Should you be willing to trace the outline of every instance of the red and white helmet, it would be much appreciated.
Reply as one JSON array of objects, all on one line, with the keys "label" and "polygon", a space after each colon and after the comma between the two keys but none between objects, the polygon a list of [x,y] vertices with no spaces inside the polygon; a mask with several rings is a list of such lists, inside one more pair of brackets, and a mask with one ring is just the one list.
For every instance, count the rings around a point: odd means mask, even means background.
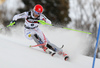
[{"label": "red and white helmet", "polygon": [[35,5],[35,7],[33,8],[33,12],[37,15],[40,15],[43,11],[43,7],[39,4]]}]

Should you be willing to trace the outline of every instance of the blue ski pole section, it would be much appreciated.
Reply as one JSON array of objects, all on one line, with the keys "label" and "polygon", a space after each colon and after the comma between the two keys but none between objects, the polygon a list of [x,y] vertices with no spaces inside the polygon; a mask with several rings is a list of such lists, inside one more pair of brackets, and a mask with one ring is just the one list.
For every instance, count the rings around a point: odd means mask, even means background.
[{"label": "blue ski pole section", "polygon": [[99,27],[97,36],[97,40],[95,48],[94,56],[92,68],[94,68],[95,64],[96,55],[97,51],[99,38],[100,32],[100,24],[99,22]]}]

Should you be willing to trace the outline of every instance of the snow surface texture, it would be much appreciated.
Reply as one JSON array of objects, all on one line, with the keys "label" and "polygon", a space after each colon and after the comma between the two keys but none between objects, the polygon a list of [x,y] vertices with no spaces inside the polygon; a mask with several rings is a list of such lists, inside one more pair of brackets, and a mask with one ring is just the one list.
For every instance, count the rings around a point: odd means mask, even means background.
[{"label": "snow surface texture", "polygon": [[[50,26],[46,26],[40,25],[39,28],[43,31],[46,36],[51,42],[55,44],[59,47],[61,47],[61,45],[65,45],[64,49],[63,47],[64,52],[66,52],[70,57],[69,61],[64,61],[62,56],[56,55],[53,57],[48,54],[44,53],[43,50],[37,47],[33,48],[29,48],[28,46],[30,45],[34,45],[36,44],[33,40],[29,40],[24,37],[24,29],[23,24],[19,24],[18,27],[10,27],[11,31],[11,33],[7,32],[8,31],[2,32],[4,31],[3,29],[1,33],[4,35],[1,35],[0,33],[0,68],[48,68],[46,67],[51,68],[56,68],[54,67],[59,68],[91,68],[92,66],[93,59],[92,57],[84,56],[88,50],[89,46],[89,41],[87,37],[87,34],[85,34],[77,32],[67,30],[60,28],[58,28]],[[96,59],[96,63],[95,68],[100,68],[100,63],[99,65],[100,59]]]}]

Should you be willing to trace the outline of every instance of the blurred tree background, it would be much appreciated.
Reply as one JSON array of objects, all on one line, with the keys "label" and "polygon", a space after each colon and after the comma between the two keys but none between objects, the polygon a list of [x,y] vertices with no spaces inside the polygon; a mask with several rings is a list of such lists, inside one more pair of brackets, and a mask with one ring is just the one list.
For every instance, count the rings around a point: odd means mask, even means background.
[{"label": "blurred tree background", "polygon": [[24,2],[25,6],[25,8],[23,9],[19,9],[20,12],[29,11],[30,9],[34,9],[32,8],[37,4],[41,4],[44,8],[44,13],[48,19],[49,18],[52,22],[53,23],[62,25],[67,24],[71,21],[71,19],[68,14],[69,14],[69,7],[70,9],[69,4],[69,0],[21,0]]}]

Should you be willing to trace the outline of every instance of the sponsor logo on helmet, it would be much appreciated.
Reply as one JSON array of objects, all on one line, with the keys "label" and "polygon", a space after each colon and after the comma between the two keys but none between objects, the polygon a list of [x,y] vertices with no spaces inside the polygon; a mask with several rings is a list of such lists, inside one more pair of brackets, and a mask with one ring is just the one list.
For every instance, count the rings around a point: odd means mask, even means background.
[{"label": "sponsor logo on helmet", "polygon": [[40,7],[39,10],[40,11],[41,11]]},{"label": "sponsor logo on helmet", "polygon": [[41,9],[40,8],[36,11],[40,13],[41,13]]}]

